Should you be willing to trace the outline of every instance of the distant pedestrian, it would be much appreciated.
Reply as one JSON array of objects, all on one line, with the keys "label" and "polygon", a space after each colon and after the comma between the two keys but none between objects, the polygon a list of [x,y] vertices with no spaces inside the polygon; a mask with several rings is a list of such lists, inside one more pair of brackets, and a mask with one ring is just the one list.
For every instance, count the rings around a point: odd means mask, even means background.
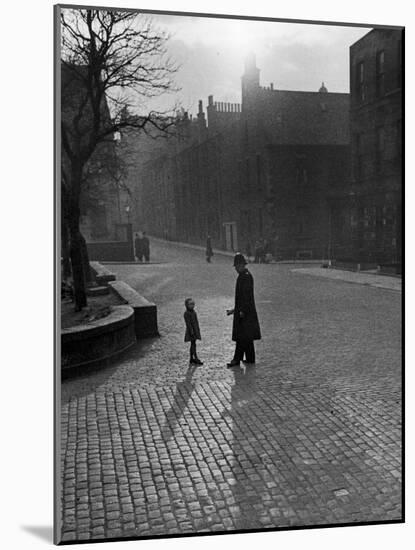
[{"label": "distant pedestrian", "polygon": [[272,258],[271,247],[270,241],[266,239],[263,240],[262,260],[263,263],[268,263],[270,262]]},{"label": "distant pedestrian", "polygon": [[251,245],[250,241],[248,241],[246,245],[246,255],[248,263],[250,262],[250,258],[252,254]]},{"label": "distant pedestrian", "polygon": [[263,253],[262,248],[262,243],[260,239],[258,239],[255,244],[255,252],[254,263],[261,263]]},{"label": "distant pedestrian", "polygon": [[191,298],[187,298],[185,301],[185,305],[186,309],[184,313],[184,317],[186,328],[184,342],[190,342],[190,364],[203,365],[203,362],[197,357],[196,342],[197,340],[201,340],[201,335],[197,315],[195,309],[195,301]]},{"label": "distant pedestrian", "polygon": [[263,238],[261,238],[260,241],[260,263],[266,263],[266,259],[267,241]]},{"label": "distant pedestrian", "polygon": [[278,244],[279,238],[277,234],[275,234],[273,239],[272,240],[272,251],[273,259],[276,261],[278,261],[279,257],[278,250]]},{"label": "distant pedestrian", "polygon": [[146,232],[143,232],[143,239],[142,237],[143,245],[143,253],[145,261],[148,262],[150,261],[150,242],[146,234]]},{"label": "distant pedestrian", "polygon": [[211,238],[208,234],[206,244],[206,261],[209,263],[211,263],[211,259],[214,254],[213,251],[211,242]]},{"label": "distant pedestrian", "polygon": [[259,240],[255,241],[254,250],[254,263],[259,263]]},{"label": "distant pedestrian", "polygon": [[141,262],[143,261],[144,252],[144,249],[143,236],[141,232],[138,232],[135,239],[134,243],[135,249],[135,258]]},{"label": "distant pedestrian", "polygon": [[255,355],[254,340],[261,340],[261,335],[254,297],[254,281],[252,276],[246,267],[246,259],[242,254],[237,253],[234,258],[234,267],[238,274],[235,291],[235,302],[234,309],[227,310],[227,315],[233,315],[233,321],[232,340],[236,342],[235,352],[232,361],[226,365],[230,367],[238,366],[245,356],[247,364],[255,364]]}]

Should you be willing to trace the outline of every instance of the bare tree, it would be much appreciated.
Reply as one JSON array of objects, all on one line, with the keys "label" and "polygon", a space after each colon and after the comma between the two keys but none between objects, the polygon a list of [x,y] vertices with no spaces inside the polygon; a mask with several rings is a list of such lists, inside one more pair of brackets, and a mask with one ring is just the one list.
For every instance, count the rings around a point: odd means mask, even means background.
[{"label": "bare tree", "polygon": [[158,29],[148,17],[135,13],[112,10],[61,8],[62,113],[61,120],[63,200],[68,202],[64,206],[70,243],[70,255],[74,285],[75,303],[78,310],[87,305],[85,286],[85,242],[80,231],[80,200],[87,164],[98,147],[104,147],[113,141],[116,134],[125,127],[146,131],[149,127],[165,133],[174,124],[172,118],[163,113],[152,111],[142,116],[146,100],[175,89],[173,79],[177,67],[167,55],[166,44],[169,37],[165,31]]}]

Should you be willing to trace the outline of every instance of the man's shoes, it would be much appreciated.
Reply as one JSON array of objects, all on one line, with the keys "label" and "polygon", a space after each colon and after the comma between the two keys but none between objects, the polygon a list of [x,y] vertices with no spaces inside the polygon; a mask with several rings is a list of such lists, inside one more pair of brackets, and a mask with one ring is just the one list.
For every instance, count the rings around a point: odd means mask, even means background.
[{"label": "man's shoes", "polygon": [[244,360],[243,363],[246,365],[254,365],[255,363],[255,361],[248,361]]},{"label": "man's shoes", "polygon": [[198,358],[197,357],[194,361],[194,364],[201,365],[203,365],[203,362]]},{"label": "man's shoes", "polygon": [[232,360],[231,362],[227,364],[227,367],[230,368],[237,366],[240,366],[240,362],[238,361]]}]

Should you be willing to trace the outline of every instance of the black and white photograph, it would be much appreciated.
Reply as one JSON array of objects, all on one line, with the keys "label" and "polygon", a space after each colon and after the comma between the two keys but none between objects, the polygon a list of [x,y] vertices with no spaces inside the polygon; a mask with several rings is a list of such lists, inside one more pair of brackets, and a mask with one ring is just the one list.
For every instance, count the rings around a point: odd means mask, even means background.
[{"label": "black and white photograph", "polygon": [[403,358],[402,346],[404,238],[404,26],[258,18],[253,2],[251,16],[62,5],[54,6],[56,355],[55,368],[55,543],[63,544],[397,523],[403,523]]}]

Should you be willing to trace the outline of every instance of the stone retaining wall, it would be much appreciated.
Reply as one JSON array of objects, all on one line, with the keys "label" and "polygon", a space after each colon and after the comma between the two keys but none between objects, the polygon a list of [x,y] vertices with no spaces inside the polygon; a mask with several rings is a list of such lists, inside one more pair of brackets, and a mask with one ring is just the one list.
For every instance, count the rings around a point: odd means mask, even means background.
[{"label": "stone retaining wall", "polygon": [[121,300],[132,307],[134,311],[135,325],[135,332],[137,339],[157,336],[159,335],[157,323],[157,308],[155,304],[148,301],[147,299],[140,295],[131,287],[126,283],[122,281],[112,281],[107,283]]},{"label": "stone retaining wall", "polygon": [[115,356],[136,343],[133,308],[127,305],[111,306],[111,313],[105,317],[89,323],[62,329],[61,334],[61,363],[62,375],[72,369],[83,366],[91,365]]},{"label": "stone retaining wall", "polygon": [[105,317],[88,323],[62,329],[61,334],[61,362],[62,376],[81,367],[95,364],[115,356],[136,343],[136,339],[158,336],[157,315],[157,306],[140,295],[136,291],[123,281],[116,281],[116,276],[98,262],[91,260],[90,264],[96,283],[105,286],[117,295],[123,304],[118,306],[111,306],[111,313]]},{"label": "stone retaining wall", "polygon": [[103,242],[88,242],[87,245],[89,259],[99,261],[115,261],[113,262],[122,261],[134,261],[134,251],[131,242],[127,241],[107,241]]},{"label": "stone retaining wall", "polygon": [[111,272],[103,265],[96,261],[90,261],[90,267],[95,279],[96,283],[99,285],[107,285],[111,281],[115,281],[117,276]]}]

